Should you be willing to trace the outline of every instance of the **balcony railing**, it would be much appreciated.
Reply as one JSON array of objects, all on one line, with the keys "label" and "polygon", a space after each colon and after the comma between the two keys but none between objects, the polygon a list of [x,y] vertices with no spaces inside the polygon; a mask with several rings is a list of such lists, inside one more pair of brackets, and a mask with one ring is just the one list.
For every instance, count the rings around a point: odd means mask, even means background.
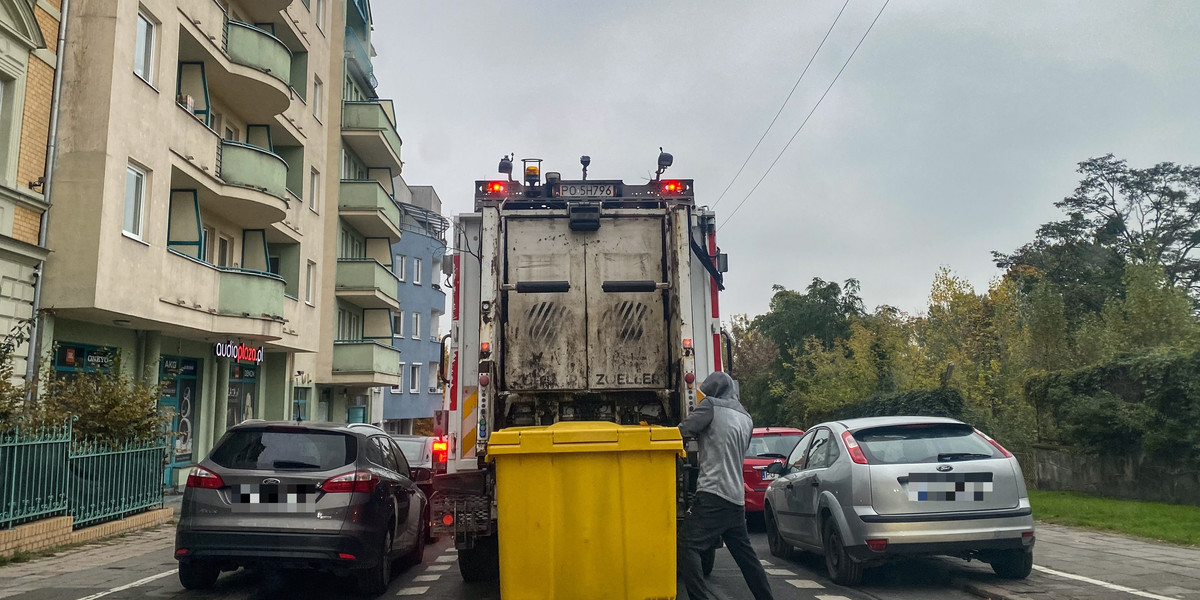
[{"label": "balcony railing", "polygon": [[337,263],[336,282],[336,290],[337,295],[364,308],[395,308],[398,304],[398,289],[399,279],[385,266],[373,258],[339,258]]},{"label": "balcony railing", "polygon": [[286,83],[290,81],[292,55],[288,47],[271,33],[249,24],[233,20],[229,20],[227,26],[227,52],[231,61],[260,70]]},{"label": "balcony railing", "polygon": [[343,219],[347,221],[361,233],[369,237],[388,237],[394,243],[398,238],[401,221],[401,211],[397,204],[378,181],[371,179],[365,180],[341,180],[339,192],[339,211]]},{"label": "balcony railing", "polygon": [[285,280],[275,274],[251,270],[228,267],[215,267],[221,272],[219,286],[218,312],[225,315],[257,317],[282,317],[284,309]]},{"label": "balcony railing", "polygon": [[348,101],[343,103],[342,128],[343,136],[358,156],[366,162],[369,167],[390,168],[397,172],[402,167],[400,162],[402,140],[396,130],[393,113],[389,109],[391,105],[389,101]]},{"label": "balcony railing", "polygon": [[339,340],[334,343],[332,366],[333,375],[365,375],[363,381],[373,381],[377,375],[396,378],[400,377],[400,351],[388,345],[374,340]]},{"label": "balcony railing", "polygon": [[374,75],[370,55],[364,43],[360,40],[354,28],[346,27],[344,44],[347,61],[350,69],[374,90],[378,85],[377,79]]},{"label": "balcony railing", "polygon": [[220,154],[218,158],[219,176],[228,184],[241,186],[258,190],[282,199],[286,198],[286,184],[288,165],[281,157],[263,148],[235,141],[224,140],[220,141]]}]

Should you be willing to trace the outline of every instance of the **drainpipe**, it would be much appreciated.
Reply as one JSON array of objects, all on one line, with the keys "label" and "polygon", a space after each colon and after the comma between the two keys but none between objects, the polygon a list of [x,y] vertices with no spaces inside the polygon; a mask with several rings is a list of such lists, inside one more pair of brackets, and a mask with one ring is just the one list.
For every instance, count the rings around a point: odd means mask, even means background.
[{"label": "drainpipe", "polygon": [[[46,161],[44,173],[43,195],[48,205],[40,220],[38,246],[45,248],[47,242],[53,175],[57,159],[57,141],[66,39],[70,0],[61,0],[60,21],[56,49],[56,63],[52,90],[51,111],[46,152]],[[43,259],[35,269],[34,297],[32,303],[33,326],[30,332],[29,349],[27,358],[26,381],[33,381],[37,373],[37,369],[42,350],[42,326],[44,319],[40,314],[45,262]],[[27,393],[27,401],[34,394],[35,390],[30,389]]]}]

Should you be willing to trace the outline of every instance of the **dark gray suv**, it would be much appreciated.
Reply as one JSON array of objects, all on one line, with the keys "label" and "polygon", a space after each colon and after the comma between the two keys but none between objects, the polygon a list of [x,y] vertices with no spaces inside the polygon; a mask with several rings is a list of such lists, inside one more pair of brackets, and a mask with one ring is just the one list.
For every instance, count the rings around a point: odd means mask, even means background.
[{"label": "dark gray suv", "polygon": [[222,571],[246,567],[323,570],[340,575],[354,575],[363,594],[381,595],[390,583],[392,562],[402,558],[411,565],[422,562],[427,531],[424,518],[428,500],[413,481],[408,462],[388,434],[374,425],[249,421],[231,428],[217,443],[208,457],[194,468],[188,478],[176,538],[175,551],[181,584],[190,590],[210,587]]}]

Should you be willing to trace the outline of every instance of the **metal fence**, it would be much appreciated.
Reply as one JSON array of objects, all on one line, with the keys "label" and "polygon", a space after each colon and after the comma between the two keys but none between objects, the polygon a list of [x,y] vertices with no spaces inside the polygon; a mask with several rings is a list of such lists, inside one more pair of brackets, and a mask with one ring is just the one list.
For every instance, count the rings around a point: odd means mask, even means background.
[{"label": "metal fence", "polygon": [[70,423],[61,426],[0,432],[0,529],[54,516],[69,515],[74,518],[74,527],[78,528],[121,518],[161,505],[163,496],[162,476],[168,445],[165,440],[112,444],[73,439]]}]

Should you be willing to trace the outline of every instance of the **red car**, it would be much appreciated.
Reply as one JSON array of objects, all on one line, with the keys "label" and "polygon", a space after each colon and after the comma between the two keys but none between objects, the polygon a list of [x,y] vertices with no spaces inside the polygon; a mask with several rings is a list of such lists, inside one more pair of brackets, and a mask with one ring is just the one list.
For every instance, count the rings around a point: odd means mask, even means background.
[{"label": "red car", "polygon": [[761,514],[764,509],[764,495],[769,485],[778,475],[766,472],[766,467],[773,462],[786,460],[803,435],[803,430],[785,427],[762,427],[753,429],[751,441],[743,461],[743,467],[745,498],[745,510],[747,514]]}]

